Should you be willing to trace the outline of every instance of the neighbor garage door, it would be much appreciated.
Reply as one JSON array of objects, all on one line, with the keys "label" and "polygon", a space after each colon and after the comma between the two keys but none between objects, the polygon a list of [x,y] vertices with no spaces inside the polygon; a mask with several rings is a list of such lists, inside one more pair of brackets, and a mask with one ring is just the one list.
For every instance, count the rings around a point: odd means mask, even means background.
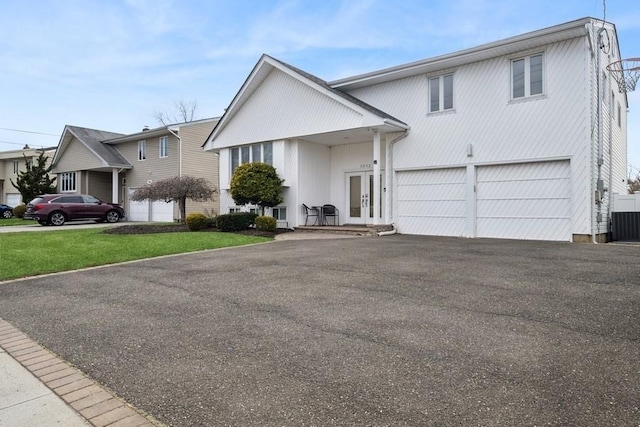
[{"label": "neighbor garage door", "polygon": [[476,233],[478,237],[571,241],[571,190],[569,161],[544,162],[489,166],[478,168],[476,178],[477,189],[476,200]]},{"label": "neighbor garage door", "polygon": [[397,172],[397,208],[396,223],[399,232],[406,234],[416,234],[458,236],[464,235],[466,218],[466,207],[465,192],[466,168],[448,168],[444,169],[404,171]]},{"label": "neighbor garage door", "polygon": [[[6,204],[12,207],[18,206],[21,202],[21,194],[19,193],[8,193],[6,197]],[[30,201],[26,201],[27,204]]]},{"label": "neighbor garage door", "polygon": [[[152,202],[146,201],[134,201],[129,197],[129,206],[127,212],[127,219],[130,221],[138,221],[169,222],[173,222],[173,202],[167,203],[163,201],[156,201]],[[129,191],[129,196],[136,190],[131,188]]]}]

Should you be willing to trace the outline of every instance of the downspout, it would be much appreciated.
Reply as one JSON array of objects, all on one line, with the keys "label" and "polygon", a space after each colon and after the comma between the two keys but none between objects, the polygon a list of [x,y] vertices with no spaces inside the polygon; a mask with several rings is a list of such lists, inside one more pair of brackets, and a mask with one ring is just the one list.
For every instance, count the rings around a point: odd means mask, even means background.
[{"label": "downspout", "polygon": [[177,138],[179,143],[178,146],[178,154],[179,158],[178,171],[178,176],[181,177],[182,175],[182,141],[180,137],[177,133],[176,133],[169,127],[167,127],[167,129],[171,134]]},{"label": "downspout", "polygon": [[[602,221],[602,209],[601,205],[603,188],[602,179],[603,152],[602,141],[602,118],[601,95],[601,52],[599,48],[601,34],[604,30],[604,27],[601,27],[596,34],[596,41],[598,45],[596,51],[596,69],[597,75],[596,84],[597,88],[596,103],[597,143],[598,144],[597,153],[597,168],[598,168],[596,184],[596,190],[594,193],[594,200],[596,204],[596,217],[597,231],[600,232],[600,224]],[[592,230],[592,237],[593,243],[597,243],[597,233],[595,227]]]},{"label": "downspout", "polygon": [[386,151],[385,155],[386,159],[385,172],[385,183],[386,187],[385,198],[385,205],[386,217],[390,222],[393,230],[378,232],[376,236],[386,236],[395,234],[397,231],[393,218],[393,211],[392,207],[394,183],[393,164],[393,145],[407,136],[409,130],[407,130],[400,135],[390,141],[387,141],[386,146]]}]

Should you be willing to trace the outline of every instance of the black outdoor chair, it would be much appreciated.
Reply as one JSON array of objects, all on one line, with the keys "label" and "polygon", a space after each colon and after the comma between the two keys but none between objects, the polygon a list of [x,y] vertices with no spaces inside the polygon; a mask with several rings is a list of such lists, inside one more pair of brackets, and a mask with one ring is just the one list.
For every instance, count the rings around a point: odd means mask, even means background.
[{"label": "black outdoor chair", "polygon": [[314,207],[309,207],[305,204],[302,204],[306,216],[305,219],[305,226],[307,226],[307,224],[309,217],[315,217],[315,219],[314,224],[318,224],[320,215],[320,212],[318,208]]},{"label": "black outdoor chair", "polygon": [[328,225],[327,217],[332,217],[333,219],[333,224],[334,226],[339,225],[339,211],[334,205],[326,204],[322,206],[322,216],[324,223],[324,224]]}]

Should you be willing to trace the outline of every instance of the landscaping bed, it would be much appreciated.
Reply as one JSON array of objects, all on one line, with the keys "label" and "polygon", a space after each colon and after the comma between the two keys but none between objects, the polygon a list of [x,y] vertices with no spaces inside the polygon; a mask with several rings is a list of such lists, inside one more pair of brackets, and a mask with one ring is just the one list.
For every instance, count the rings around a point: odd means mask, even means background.
[{"label": "landscaping bed", "polygon": [[[130,234],[148,234],[163,233],[186,232],[191,232],[185,224],[126,224],[121,226],[104,229],[104,233],[111,234],[125,235]],[[260,231],[252,229],[235,232],[237,234],[265,237],[273,237],[277,234],[288,232],[289,230],[283,229],[279,229],[275,232]],[[199,232],[216,232],[219,230],[215,228],[207,228]]]}]

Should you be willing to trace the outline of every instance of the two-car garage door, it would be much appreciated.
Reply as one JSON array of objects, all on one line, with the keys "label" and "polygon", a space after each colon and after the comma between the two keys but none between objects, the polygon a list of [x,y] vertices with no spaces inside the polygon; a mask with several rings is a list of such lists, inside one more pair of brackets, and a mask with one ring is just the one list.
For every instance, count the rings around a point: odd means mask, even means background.
[{"label": "two-car garage door", "polygon": [[[475,193],[471,201],[465,191],[467,179],[467,168],[456,168],[397,172],[397,200],[398,212],[396,219],[400,233],[418,234],[571,241],[571,186],[569,161],[553,161],[529,163],[485,166],[475,167]],[[475,211],[475,218],[467,222],[467,215]],[[475,203],[475,209],[468,209],[469,205]]]},{"label": "two-car garage door", "polygon": [[129,189],[129,204],[127,212],[127,220],[132,221],[172,222],[174,219],[174,202],[167,203],[163,201],[156,201],[152,202],[146,201],[135,201],[131,200],[131,195],[135,189]]}]

